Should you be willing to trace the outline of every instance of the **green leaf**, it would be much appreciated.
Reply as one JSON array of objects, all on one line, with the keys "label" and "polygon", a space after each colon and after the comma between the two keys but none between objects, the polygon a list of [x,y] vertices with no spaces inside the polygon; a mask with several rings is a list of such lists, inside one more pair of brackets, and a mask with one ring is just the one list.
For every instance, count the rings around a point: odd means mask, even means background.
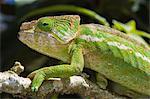
[{"label": "green leaf", "polygon": [[130,21],[125,24],[122,23],[115,20],[113,20],[113,24],[114,24],[112,27],[124,32],[128,34],[134,34],[145,37],[150,39],[150,34],[143,31],[137,30],[136,27],[136,22],[133,20]]}]

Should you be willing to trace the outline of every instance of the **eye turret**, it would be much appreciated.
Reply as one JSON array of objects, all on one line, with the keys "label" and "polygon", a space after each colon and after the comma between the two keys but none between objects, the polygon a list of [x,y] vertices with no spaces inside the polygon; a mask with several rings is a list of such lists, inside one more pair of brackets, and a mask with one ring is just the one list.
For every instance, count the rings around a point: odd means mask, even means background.
[{"label": "eye turret", "polygon": [[46,23],[42,23],[43,26],[48,26],[50,24]]},{"label": "eye turret", "polygon": [[51,32],[50,31],[52,27],[53,22],[50,18],[44,17],[46,18],[40,18],[38,21],[36,26],[38,26],[36,27],[43,31],[47,32]]}]

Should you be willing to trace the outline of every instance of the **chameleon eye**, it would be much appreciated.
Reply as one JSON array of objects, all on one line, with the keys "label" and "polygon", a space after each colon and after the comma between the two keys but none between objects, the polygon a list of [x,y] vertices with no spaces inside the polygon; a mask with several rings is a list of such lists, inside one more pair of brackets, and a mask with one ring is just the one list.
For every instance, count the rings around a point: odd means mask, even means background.
[{"label": "chameleon eye", "polygon": [[46,26],[48,25],[48,23],[44,23],[41,25]]}]

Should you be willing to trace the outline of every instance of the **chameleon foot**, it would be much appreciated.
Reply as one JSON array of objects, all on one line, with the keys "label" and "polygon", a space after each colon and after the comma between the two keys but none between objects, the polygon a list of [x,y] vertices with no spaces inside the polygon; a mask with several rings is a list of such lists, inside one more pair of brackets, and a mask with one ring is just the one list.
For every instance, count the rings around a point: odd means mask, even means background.
[{"label": "chameleon foot", "polygon": [[32,92],[37,92],[38,91],[38,87],[31,87]]},{"label": "chameleon foot", "polygon": [[[38,91],[38,90],[42,83],[45,79],[45,74],[41,71],[37,71],[39,72],[36,72],[33,79],[31,87],[32,92],[34,92]],[[33,75],[31,76],[30,73],[28,77],[32,77],[33,77]],[[31,72],[31,74],[32,74],[32,73]]]}]

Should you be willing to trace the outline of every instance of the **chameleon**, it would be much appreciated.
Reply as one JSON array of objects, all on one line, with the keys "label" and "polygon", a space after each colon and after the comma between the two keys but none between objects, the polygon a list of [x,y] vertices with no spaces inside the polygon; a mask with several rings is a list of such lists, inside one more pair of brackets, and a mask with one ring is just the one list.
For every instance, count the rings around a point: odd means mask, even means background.
[{"label": "chameleon", "polygon": [[[19,33],[19,40],[25,44],[32,49],[47,56],[55,58],[64,62],[65,64],[58,65],[54,66],[44,67],[40,69],[34,71],[27,76],[32,79],[33,79],[31,87],[32,91],[36,92],[39,88],[44,80],[54,77],[66,78],[74,75],[78,75],[82,73],[84,68],[90,69],[96,72],[96,82],[101,88],[106,89],[108,85],[112,85],[112,89],[116,92],[131,97],[150,97],[150,47],[145,45],[123,33],[118,30],[111,28],[110,27],[92,23],[88,24],[80,24],[80,15],[62,15],[60,16],[52,16],[42,17],[37,20],[34,20],[30,22],[26,22],[21,25]],[[107,81],[111,81],[109,84]]]}]

